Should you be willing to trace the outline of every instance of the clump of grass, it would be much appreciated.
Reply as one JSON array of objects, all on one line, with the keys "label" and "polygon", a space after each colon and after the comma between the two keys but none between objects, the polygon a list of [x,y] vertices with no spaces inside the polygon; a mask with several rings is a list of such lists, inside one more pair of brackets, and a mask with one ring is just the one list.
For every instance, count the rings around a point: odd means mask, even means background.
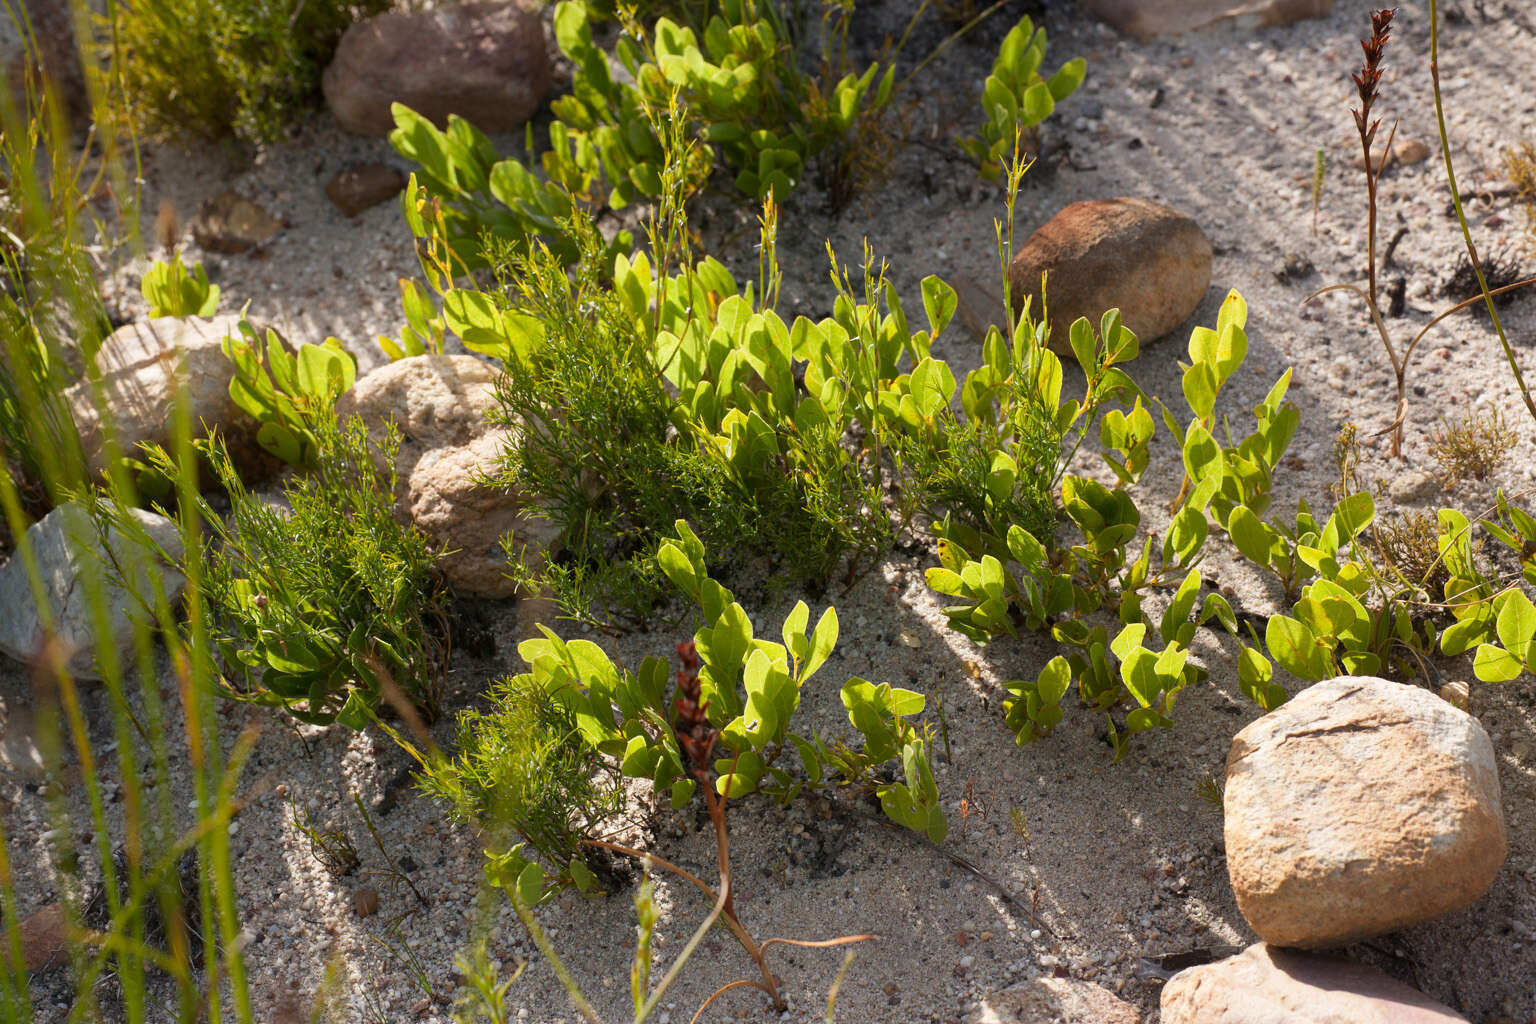
[{"label": "clump of grass", "polygon": [[1376,523],[1374,531],[1378,554],[1389,572],[1395,573],[1404,583],[1433,595],[1442,593],[1449,574],[1438,546],[1439,530],[1435,514],[1425,511],[1415,511]]},{"label": "clump of grass", "polygon": [[389,0],[133,0],[116,5],[112,23],[120,67],[139,127],[154,136],[221,141],[233,137],[252,144],[275,141],[315,102],[323,69],[345,29],[356,20],[390,8]]},{"label": "clump of grass", "polygon": [[[1508,305],[1521,293],[1517,290],[1499,291],[1525,280],[1525,270],[1523,262],[1514,250],[1506,244],[1481,255],[1479,261],[1494,303],[1501,306]],[[1467,253],[1461,252],[1450,276],[1442,287],[1442,294],[1459,302],[1481,294],[1476,271]],[[1486,312],[1474,303],[1472,309],[1486,316]]]},{"label": "clump of grass", "polygon": [[1465,479],[1486,480],[1518,442],[1517,434],[1507,426],[1501,413],[1497,408],[1490,406],[1473,412],[1453,423],[1443,417],[1431,434],[1430,449],[1451,487]]},{"label": "clump of grass", "polygon": [[361,862],[356,846],[346,832],[340,829],[316,824],[307,809],[290,800],[289,805],[291,823],[307,840],[312,858],[334,877],[340,878],[351,874],[357,870]]},{"label": "clump of grass", "polygon": [[1214,774],[1206,773],[1199,781],[1197,788],[1198,793],[1202,801],[1217,812],[1221,812],[1224,807],[1224,788],[1222,782]]}]

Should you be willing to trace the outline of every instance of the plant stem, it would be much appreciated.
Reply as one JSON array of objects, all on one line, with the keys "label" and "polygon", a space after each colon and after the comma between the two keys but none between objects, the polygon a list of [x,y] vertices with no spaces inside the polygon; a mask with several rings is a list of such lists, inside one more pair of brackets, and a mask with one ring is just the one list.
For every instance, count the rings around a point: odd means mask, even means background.
[{"label": "plant stem", "polygon": [[581,991],[574,978],[559,957],[548,937],[543,931],[530,909],[523,901],[515,886],[509,886],[508,890],[515,910],[535,944],[548,961],[557,978],[566,990],[581,1015],[591,1024],[602,1024],[601,1020]]}]

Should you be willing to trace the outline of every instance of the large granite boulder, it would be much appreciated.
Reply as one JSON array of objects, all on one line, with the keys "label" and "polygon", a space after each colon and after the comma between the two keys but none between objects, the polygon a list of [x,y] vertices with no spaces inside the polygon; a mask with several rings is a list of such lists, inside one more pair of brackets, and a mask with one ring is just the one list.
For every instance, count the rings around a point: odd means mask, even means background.
[{"label": "large granite boulder", "polygon": [[1378,970],[1346,961],[1256,944],[1235,957],[1182,971],[1166,984],[1161,995],[1161,1024],[1455,1024],[1466,1019]]},{"label": "large granite boulder", "polygon": [[1114,198],[1072,203],[1036,231],[1017,252],[1010,268],[1010,290],[1016,316],[1028,296],[1032,313],[1038,320],[1042,304],[1042,274],[1048,274],[1045,293],[1052,325],[1051,347],[1058,352],[1069,353],[1069,326],[1085,315],[1097,330],[1102,314],[1113,307],[1121,310],[1123,323],[1145,344],[1175,329],[1195,311],[1210,285],[1213,251],[1209,241],[1194,220],[1172,209],[1144,199]]},{"label": "large granite boulder", "polygon": [[1274,945],[1300,947],[1336,946],[1422,922],[1472,903],[1490,886],[1506,856],[1506,836],[1492,745],[1478,721],[1428,690],[1371,677],[1342,677],[1316,684],[1236,734],[1228,757],[1224,803],[1226,855],[1238,907],[1259,937]]},{"label": "large granite boulder", "polygon": [[383,440],[388,422],[394,421],[402,437],[397,463],[399,509],[440,547],[449,550],[437,563],[460,594],[502,598],[515,594],[500,540],[509,534],[530,547],[530,553],[555,542],[559,533],[549,521],[526,516],[521,495],[484,483],[511,439],[509,430],[489,424],[486,416],[496,405],[494,390],[495,371],[486,363],[467,355],[426,355],[397,360],[366,375],[337,404],[337,415],[343,419],[361,415],[376,443]]},{"label": "large granite boulder", "polygon": [[399,101],[443,127],[449,114],[457,114],[489,134],[517,130],[539,107],[550,88],[550,62],[545,48],[543,24],[537,6],[517,0],[442,5],[426,10],[386,12],[353,24],[343,36],[321,82],[328,106],[344,130],[382,137],[395,128],[390,105]]},{"label": "large granite boulder", "polygon": [[[26,538],[34,554],[53,619],[54,633],[74,679],[99,679],[100,640],[107,639],[127,669],[136,623],[153,606],[156,577],[168,601],[175,602],[185,583],[180,573],[162,564],[153,548],[155,544],[173,559],[183,555],[178,525],[166,518],[140,509],[130,512],[153,545],[113,524],[102,534],[89,511],[76,504],[61,505],[28,529]],[[24,560],[16,554],[0,569],[0,652],[29,664],[43,652],[45,633]],[[97,636],[86,579],[99,579],[108,612],[109,637]]]}]

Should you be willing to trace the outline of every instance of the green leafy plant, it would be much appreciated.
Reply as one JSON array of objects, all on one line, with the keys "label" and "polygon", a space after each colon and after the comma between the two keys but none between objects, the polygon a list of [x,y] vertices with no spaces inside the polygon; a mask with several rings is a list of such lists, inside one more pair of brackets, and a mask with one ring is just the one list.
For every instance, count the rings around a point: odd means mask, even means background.
[{"label": "green leafy plant", "polygon": [[519,559],[524,586],[548,590],[570,614],[589,619],[643,612],[659,592],[653,557],[678,508],[688,508],[706,545],[730,544],[770,559],[777,579],[821,584],[843,564],[850,580],[919,510],[977,528],[1017,520],[1044,534],[1054,519],[1050,496],[1060,433],[1025,371],[1016,372],[1000,339],[986,347],[988,363],[961,382],[931,348],[952,319],[959,301],[953,289],[935,276],[922,281],[923,326],[909,319],[885,266],[866,249],[861,268],[832,263],[837,296],[829,318],[787,321],[778,315],[777,206],[764,205],[758,282],[742,285],[715,259],[691,260],[684,203],[685,161],[667,160],[668,195],[647,225],[652,252],[609,259],[589,219],[575,214],[564,229],[586,255],[569,274],[557,254],[503,246],[497,264],[499,293],[456,287],[438,275],[445,329],[509,367],[497,386],[505,421],[519,435],[505,462],[502,480],[537,499],[563,532],[561,558]]},{"label": "green leafy plant", "polygon": [[228,390],[235,403],[260,423],[256,439],[263,449],[289,463],[302,466],[314,466],[319,454],[318,430],[329,420],[337,398],[352,387],[356,376],[356,360],[336,338],[327,338],[323,345],[301,344],[296,353],[290,351],[275,330],[267,329],[264,341],[250,322],[243,317],[238,324],[241,337],[225,337],[222,348],[235,368]]},{"label": "green leafy plant", "polygon": [[[173,602],[167,576],[146,561],[151,544],[137,515],[139,496],[115,457],[103,479],[88,479],[61,389],[73,380],[72,361],[88,357],[109,326],[95,288],[86,221],[112,209],[131,223],[132,173],[126,172],[113,83],[95,82],[88,116],[101,129],[81,146],[66,125],[62,102],[33,79],[26,98],[0,95],[3,211],[0,239],[5,265],[0,291],[0,516],[15,543],[8,568],[23,573],[44,634],[27,676],[43,783],[21,797],[33,806],[0,819],[0,1020],[23,1021],[50,1014],[58,998],[76,1019],[111,1019],[133,1024],[167,1020],[255,1021],[244,962],[230,839],[243,767],[257,739],[253,729],[232,737],[218,717],[203,606]],[[38,551],[27,531],[39,493],[46,501],[74,499],[85,514],[67,517],[66,543],[72,564],[98,567],[102,533],[119,530],[132,540],[110,570],[86,569],[74,581],[69,601],[81,609],[100,678],[86,685],[72,676]],[[48,979],[27,968],[22,910],[48,893],[65,942],[65,968]],[[199,524],[190,512],[196,477],[187,404],[176,403],[168,424],[184,545],[196,547]],[[102,215],[94,252],[117,245],[119,228]],[[20,36],[35,53],[36,41],[19,7],[6,5]],[[116,627],[114,601],[131,605],[126,638]]]},{"label": "green leafy plant", "polygon": [[145,131],[159,136],[220,141],[233,137],[252,144],[276,141],[316,101],[322,72],[344,30],[357,19],[389,9],[388,0],[186,0],[136,0],[111,7],[105,16],[113,43],[111,53],[132,103],[133,117]]},{"label": "green leafy plant", "polygon": [[[443,616],[427,541],[418,531],[394,519],[394,461],[399,435],[388,434],[381,453],[373,449],[360,419],[345,425],[317,424],[314,472],[295,476],[283,489],[288,513],[247,492],[217,438],[201,445],[232,505],[229,523],[199,498],[197,505],[209,525],[210,539],[191,555],[188,573],[202,580],[202,594],[209,607],[211,638],[226,669],[223,690],[228,696],[283,711],[302,722],[364,728],[384,711],[437,713],[444,669]],[[154,463],[164,465],[165,454],[150,452]]]},{"label": "green leafy plant", "polygon": [[[657,920],[647,881],[636,898],[642,933],[632,976],[636,1020],[648,1015],[703,935],[717,919],[727,927],[760,970],[761,979],[739,982],[763,990],[778,1008],[784,1005],[765,953],[774,943],[825,946],[867,939],[864,935],[811,944],[779,939],[757,942],[743,924],[731,898],[727,803],[759,791],[786,802],[807,788],[852,784],[872,789],[890,818],[940,841],[947,830],[928,758],[928,738],[907,720],[924,709],[921,694],[854,678],[841,692],[851,725],[865,740],[861,749],[789,730],[802,689],[833,652],[839,621],[830,607],[811,628],[809,607],[797,602],[782,626],[783,644],[756,637],[746,611],[706,570],[704,545],[682,519],[657,556],[662,571],[697,607],[703,620],[691,643],[677,645],[681,665],[669,700],[667,661],[649,656],[636,672],[620,668],[595,643],[563,640],[549,630],[519,647],[531,670],[495,693],[490,715],[471,714],[460,719],[463,754],[453,759],[420,755],[430,788],[475,813],[501,805],[490,820],[506,823],[521,841],[487,850],[486,878],[507,891],[525,924],[588,1020],[596,1017],[532,916],[532,909],[569,885],[586,890],[597,880],[568,842],[574,832],[569,810],[525,786],[507,787],[511,772],[483,757],[510,737],[543,736],[549,743],[533,760],[544,765],[560,743],[586,751],[553,756],[572,759],[549,772],[579,787],[599,756],[624,777],[646,779],[678,809],[701,793],[716,832],[721,881],[718,889],[657,856],[599,838],[583,838],[582,846],[643,859],[691,883],[714,905],[709,917],[661,984],[651,988],[649,935]],[[529,824],[553,814],[560,837],[552,843]],[[899,758],[903,774],[893,781],[881,777],[880,766]],[[605,806],[598,815],[576,815],[587,828],[609,812]],[[552,705],[550,711],[528,710],[529,703]],[[707,1006],[735,984],[710,995]],[[530,853],[554,867],[553,876]]]},{"label": "green leafy plant", "polygon": [[1086,73],[1086,63],[1081,57],[1070,60],[1048,78],[1041,76],[1047,42],[1044,27],[1036,29],[1026,15],[1006,36],[983,89],[982,105],[985,118],[977,135],[962,140],[961,147],[978,164],[981,176],[988,180],[999,180],[1004,176],[1006,160],[1020,131],[1032,131],[1053,113],[1056,104],[1066,99],[1081,85]]},{"label": "green leafy plant", "polygon": [[[1114,487],[1049,466],[1049,478],[1059,478],[1062,509],[1082,540],[1065,548],[1014,523],[1003,536],[941,523],[940,566],[927,571],[930,588],[960,601],[944,609],[953,627],[980,642],[1017,628],[1044,630],[1073,653],[1053,657],[1037,677],[1008,682],[1007,721],[1021,745],[1049,734],[1064,716],[1060,704],[1074,683],[1082,702],[1103,713],[1118,760],[1135,732],[1172,725],[1170,714],[1179,691],[1207,674],[1188,660],[1196,628],[1213,620],[1235,636],[1237,616],[1220,594],[1201,595],[1200,563],[1212,518],[1221,523],[1245,502],[1267,504],[1271,474],[1297,426],[1296,409],[1284,402],[1288,371],[1255,410],[1256,430],[1240,441],[1221,444],[1212,434],[1219,391],[1247,356],[1246,306],[1234,291],[1223,304],[1216,329],[1198,327],[1191,336],[1182,384],[1192,418],[1182,427],[1165,406],[1161,417],[1183,453],[1185,476],[1160,545],[1150,534],[1139,544],[1141,514],[1129,490],[1145,470],[1155,422],[1140,393],[1119,364],[1134,357],[1138,342],[1111,310],[1096,330],[1083,318],[1070,327],[1071,349],[1087,375],[1083,399],[1062,401],[1062,362],[1048,347],[1048,334],[1025,313],[1012,333],[1013,371],[1033,383],[1035,400],[1051,411],[1064,439],[1058,453],[1061,466],[1096,424],[1106,465],[1117,478]],[[1284,699],[1284,691],[1270,683],[1272,668],[1257,652],[1244,648],[1239,663],[1243,690],[1267,709]],[[1159,590],[1172,592],[1156,620],[1143,607],[1144,597]],[[1130,409],[1110,407],[1130,399]],[[1000,331],[988,344],[1001,345]]]},{"label": "green leafy plant", "polygon": [[210,283],[205,270],[200,263],[191,268],[186,267],[174,253],[169,261],[157,261],[144,275],[141,281],[141,291],[150,304],[149,317],[210,317],[216,314],[220,296],[220,287]]},{"label": "green leafy plant", "polygon": [[[518,444],[508,452],[503,479],[540,499],[547,514],[563,527],[565,557],[545,562],[538,577],[574,615],[642,611],[657,594],[656,549],[679,508],[690,508],[704,542],[770,556],[784,579],[824,580],[847,558],[866,558],[887,546],[893,530],[881,500],[878,466],[841,443],[855,416],[839,381],[831,384],[838,403],[829,411],[819,398],[797,396],[791,368],[794,347],[820,344],[824,329],[802,318],[792,330],[772,309],[774,267],[763,292],[740,287],[717,261],[707,259],[666,277],[646,256],[616,262],[612,287],[603,283],[600,248],[590,225],[573,219],[570,229],[589,252],[570,279],[554,254],[510,255],[501,273],[512,299],[456,290],[444,300],[450,328],[489,344],[487,333],[500,333],[499,353],[509,365],[497,388],[507,422],[521,424]],[[869,345],[868,330],[880,330],[881,318],[849,306],[844,317],[863,316],[867,335],[850,343],[847,327],[830,327],[844,347]],[[885,331],[898,351],[905,342],[892,322]]]},{"label": "green leafy plant", "polygon": [[[749,197],[782,200],[818,166],[832,206],[840,210],[873,174],[885,139],[880,119],[908,80],[895,79],[895,59],[928,4],[921,5],[895,49],[881,61],[856,69],[848,58],[847,38],[853,6],[828,3],[820,72],[813,74],[798,66],[792,28],[773,0],[725,0],[699,29],[662,16],[648,26],[628,21],[611,60],[593,39],[593,15],[585,4],[567,0],[557,6],[554,19],[557,44],[574,66],[572,92],[554,101],[547,147],[539,156],[543,177],[518,158],[500,158],[486,136],[461,119],[451,118],[443,131],[402,105],[393,107],[397,127],[390,137],[397,151],[420,166],[406,199],[411,204],[418,185],[441,204],[449,247],[465,270],[483,266],[482,239],[487,233],[526,249],[536,238],[570,264],[579,257],[575,242],[560,227],[579,205],[591,215],[662,197],[665,165],[681,157],[684,197],[701,189],[717,165],[728,168],[735,188]],[[1030,45],[1008,50],[999,79],[1028,90]],[[629,252],[633,239],[622,230],[611,239],[610,255]],[[929,59],[998,6],[994,6],[936,49]],[[1070,74],[1056,81],[1065,96]]]},{"label": "green leafy plant", "polygon": [[[756,637],[747,613],[729,591],[708,575],[703,543],[684,520],[656,555],[662,573],[697,606],[703,621],[691,644],[679,646],[684,668],[677,678],[697,680],[698,692],[690,699],[712,736],[713,759],[688,750],[687,736],[676,722],[667,695],[668,663],[649,656],[635,672],[616,666],[600,647],[585,640],[564,641],[549,629],[518,648],[530,671],[493,689],[491,711],[460,716],[460,753],[452,758],[420,755],[427,791],[451,799],[458,813],[483,823],[490,835],[519,840],[489,851],[499,877],[518,877],[534,852],[558,873],[545,879],[544,896],[562,886],[591,887],[597,881],[579,847],[618,849],[589,835],[614,811],[614,786],[601,778],[606,772],[647,780],[678,809],[695,796],[703,772],[714,776],[710,795],[735,799],[760,791],[786,803],[807,789],[853,784],[874,791],[890,818],[940,841],[947,830],[928,756],[928,737],[908,721],[925,708],[922,694],[853,677],[840,690],[850,723],[863,739],[862,747],[790,731],[802,689],[831,654],[838,635],[838,617],[830,607],[811,628],[807,605],[799,601],[782,624],[783,644]],[[887,781],[877,770],[893,760],[901,763],[901,776]],[[509,764],[514,749],[525,759]]]}]

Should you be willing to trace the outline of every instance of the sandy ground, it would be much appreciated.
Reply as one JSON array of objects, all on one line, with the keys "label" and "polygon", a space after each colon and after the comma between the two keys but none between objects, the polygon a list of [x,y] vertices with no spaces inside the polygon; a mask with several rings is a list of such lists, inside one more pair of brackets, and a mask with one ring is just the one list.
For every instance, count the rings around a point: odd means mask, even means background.
[{"label": "sandy ground", "polygon": [[[1113,765],[1100,720],[1076,707],[1049,740],[1019,750],[1001,722],[1002,681],[1035,673],[1055,651],[1034,635],[979,648],[949,630],[921,575],[931,554],[894,554],[849,591],[829,590],[843,624],[843,642],[804,697],[799,728],[841,735],[848,727],[835,691],[849,674],[919,688],[945,708],[937,776],[953,827],[945,849],[972,862],[1012,893],[1014,900],[842,795],[779,809],[759,798],[731,808],[738,909],[756,935],[816,939],[869,931],[836,1000],[840,1021],[960,1020],[985,994],[1036,975],[1062,972],[1104,985],[1157,1019],[1158,984],[1138,975],[1138,957],[1253,941],[1228,888],[1220,814],[1200,797],[1201,780],[1220,776],[1232,734],[1259,712],[1237,692],[1231,646],[1203,636],[1196,653],[1213,678],[1181,696],[1174,730],[1146,736],[1125,761]],[[1363,277],[1364,202],[1348,105],[1368,4],[1340,0],[1333,16],[1287,28],[1238,33],[1221,27],[1143,46],[1084,20],[1068,5],[1049,6],[1050,64],[1083,54],[1090,77],[1045,131],[1058,158],[1031,172],[1017,212],[1020,239],[1070,201],[1128,194],[1160,200],[1193,215],[1216,246],[1213,285],[1191,323],[1144,350],[1134,373],[1148,391],[1176,399],[1184,337],[1235,287],[1249,302],[1250,359],[1224,396],[1237,428],[1287,365],[1303,424],[1276,484],[1275,512],[1328,501],[1334,437],[1345,420],[1378,431],[1392,418],[1391,372],[1361,309],[1342,297],[1301,306],[1312,289]],[[323,996],[342,1020],[445,1020],[456,989],[452,952],[483,927],[505,969],[531,961],[512,991],[519,1022],[574,1021],[568,1002],[503,899],[476,910],[481,855],[472,837],[409,789],[380,805],[408,759],[381,736],[289,729],[268,719],[247,777],[277,787],[242,815],[234,838],[258,1020],[275,1021]],[[347,221],[323,197],[323,184],[349,160],[394,159],[386,143],[342,135],[322,113],[247,168],[214,153],[151,152],[145,170],[147,209],[169,196],[186,217],[202,198],[233,185],[290,224],[261,254],[207,260],[229,301],[307,341],[338,335],[370,366],[380,360],[372,338],[399,329],[398,278],[416,271],[409,235],[390,203]],[[1488,894],[1471,908],[1351,950],[1479,1022],[1536,1020],[1536,687],[1529,678],[1501,687],[1473,686],[1472,708],[1495,741],[1509,830],[1509,859]],[[883,185],[834,218],[812,185],[783,209],[784,309],[821,316],[830,308],[823,241],[851,260],[866,237],[910,299],[929,272],[998,291],[992,227],[1003,203],[963,164],[916,143],[903,148]],[[1389,173],[1382,183],[1382,243],[1404,225],[1392,273],[1407,278],[1407,312],[1390,326],[1405,338],[1444,303],[1438,293],[1462,243],[1446,204],[1429,94],[1427,2],[1403,2],[1379,109],[1405,136],[1430,142],[1438,158]],[[1536,29],[1516,3],[1448,3],[1466,16],[1443,29],[1441,62],[1456,160],[1465,186],[1498,181],[1502,148],[1536,136],[1536,100],[1522,71],[1536,63]],[[1481,511],[1497,486],[1525,490],[1536,480],[1532,432],[1486,322],[1463,314],[1438,327],[1415,357],[1405,465],[1370,447],[1362,475],[1387,485],[1407,468],[1434,468],[1425,441],[1434,422],[1486,404],[1504,410],[1521,441],[1493,479],[1422,499]],[[624,1019],[634,918],[628,892],[605,898],[564,897],[540,917],[607,1019]],[[910,94],[909,135],[942,144],[949,126],[973,120],[975,95],[1006,25],[1000,19],[941,60]],[[330,878],[290,823],[285,794],[354,837],[367,873],[383,865],[351,801],[355,792],[370,806],[393,858],[408,857],[427,906],[378,877]],[[21,773],[0,775],[23,912],[52,899],[55,881],[44,871],[41,798]],[[683,865],[711,877],[713,840],[699,817],[635,806],[628,835]],[[790,949],[775,960],[792,1005],[784,1020],[821,1020],[841,952]],[[726,935],[713,937],[672,992],[661,1020],[686,1021],[702,998],[751,967]],[[455,660],[452,699],[469,703],[490,678],[519,669],[513,607],[482,605],[496,652]],[[709,198],[702,221],[706,243],[744,277],[756,271],[751,210]],[[1468,209],[1480,247],[1531,248],[1523,210],[1508,199],[1472,199]],[[691,890],[657,876],[665,916],[657,958],[666,963],[707,909]],[[692,630],[671,608],[648,631],[602,642],[627,664],[669,650]],[[1276,595],[1217,548],[1205,573],[1255,614],[1273,610]],[[1166,506],[1177,478],[1175,453],[1156,444],[1142,508]],[[711,1009],[710,1019],[775,1019],[757,994],[732,993]],[[738,590],[762,631],[774,628],[799,594],[776,600]],[[1522,357],[1530,358],[1536,302],[1510,306],[1505,321]],[[936,348],[959,368],[975,365],[976,343],[957,324]],[[1310,184],[1315,148],[1328,151],[1330,171],[1314,234]],[[894,2],[869,9],[880,31],[897,28],[911,7]],[[352,896],[363,885],[382,891],[380,913],[360,920]],[[2,665],[0,689],[17,709],[24,678]],[[37,1020],[63,1020],[64,1008],[43,991]],[[1471,678],[1466,660],[1438,664],[1444,679]],[[1297,260],[1316,269],[1291,281],[1276,275]],[[909,52],[924,53],[942,34],[920,31]],[[103,742],[110,726],[101,705],[91,711]],[[231,736],[252,712],[227,709]]]}]

